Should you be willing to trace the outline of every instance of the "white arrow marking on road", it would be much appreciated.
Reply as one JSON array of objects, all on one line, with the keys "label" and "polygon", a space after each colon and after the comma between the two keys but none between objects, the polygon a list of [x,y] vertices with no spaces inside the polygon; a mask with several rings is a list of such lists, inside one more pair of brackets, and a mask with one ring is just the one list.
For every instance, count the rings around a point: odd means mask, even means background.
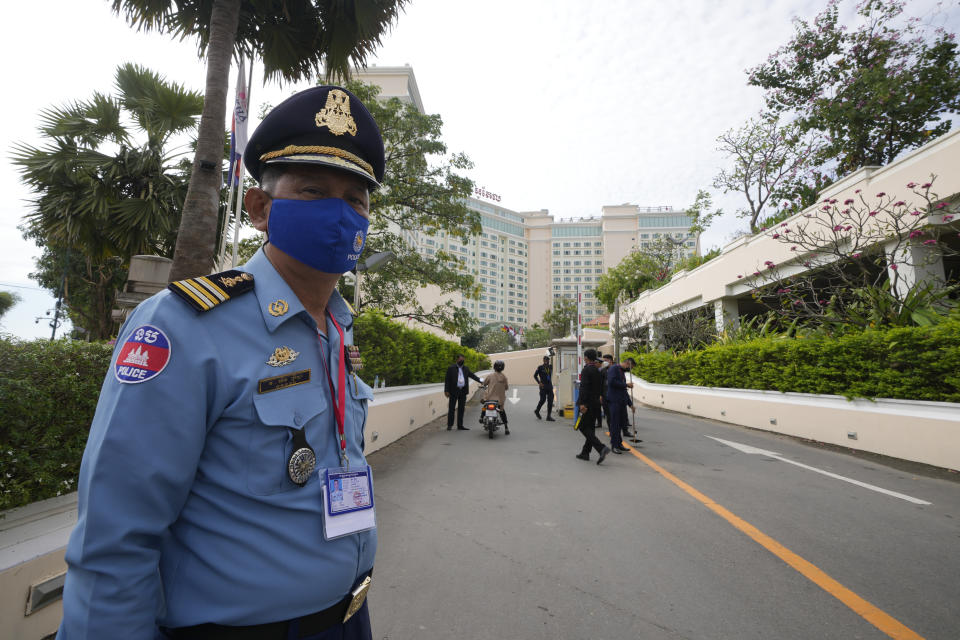
[{"label": "white arrow marking on road", "polygon": [[750,446],[721,439],[710,436],[705,436],[736,449],[744,453],[764,455],[823,475],[901,499],[915,504],[928,505],[933,504],[901,493],[888,490],[810,466],[783,457],[778,453],[768,451]]},{"label": "white arrow marking on road", "polygon": [[520,399],[518,396],[518,390],[515,386],[513,390],[513,394],[511,397],[507,398],[512,404],[516,404]]}]

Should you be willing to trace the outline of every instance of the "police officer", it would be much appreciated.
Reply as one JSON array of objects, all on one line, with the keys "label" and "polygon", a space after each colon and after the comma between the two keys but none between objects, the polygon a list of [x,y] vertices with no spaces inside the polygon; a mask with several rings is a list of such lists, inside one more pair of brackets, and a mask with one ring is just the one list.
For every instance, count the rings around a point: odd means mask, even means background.
[{"label": "police officer", "polygon": [[633,382],[627,382],[623,372],[629,372],[636,363],[633,358],[628,358],[621,363],[610,365],[606,371],[607,385],[606,398],[609,411],[609,426],[612,452],[619,454],[625,452],[621,433],[627,424],[626,407],[631,402],[628,390],[633,388]]},{"label": "police officer", "polygon": [[[371,638],[366,598],[376,547],[369,468],[364,459],[364,430],[371,389],[351,372],[352,311],[334,289],[341,274],[354,266],[362,250],[368,224],[369,196],[384,174],[384,150],[378,127],[362,102],[343,88],[323,86],[300,92],[271,110],[249,141],[243,160],[260,187],[246,192],[245,203],[254,227],[268,233],[268,243],[241,269],[176,282],[138,306],[121,330],[91,428],[79,480],[79,519],[66,550],[68,569],[63,598],[62,640],[113,638]],[[346,522],[338,511],[349,486],[350,504],[362,507]]]},{"label": "police officer", "polygon": [[555,421],[552,417],[553,396],[552,377],[552,369],[549,356],[544,356],[542,365],[538,366],[534,374],[534,380],[539,384],[540,397],[539,402],[534,412],[537,418],[541,419],[540,410],[544,403],[547,402],[547,421]]}]

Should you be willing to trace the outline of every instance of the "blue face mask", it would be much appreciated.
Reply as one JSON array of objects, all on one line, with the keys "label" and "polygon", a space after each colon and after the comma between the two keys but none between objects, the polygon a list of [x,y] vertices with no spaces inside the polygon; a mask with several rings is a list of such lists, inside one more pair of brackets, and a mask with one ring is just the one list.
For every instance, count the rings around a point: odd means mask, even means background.
[{"label": "blue face mask", "polygon": [[355,211],[349,203],[339,198],[328,198],[316,200],[302,200],[276,199],[272,201],[268,223],[269,243],[299,261],[325,273],[343,273],[354,268],[362,252],[366,237],[369,221]]}]

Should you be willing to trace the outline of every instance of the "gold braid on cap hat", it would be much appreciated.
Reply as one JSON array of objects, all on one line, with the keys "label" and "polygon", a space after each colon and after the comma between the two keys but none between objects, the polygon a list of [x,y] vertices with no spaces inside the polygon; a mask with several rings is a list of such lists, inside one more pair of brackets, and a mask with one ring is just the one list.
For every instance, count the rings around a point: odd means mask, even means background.
[{"label": "gold braid on cap hat", "polygon": [[261,155],[259,159],[261,162],[276,158],[290,156],[300,154],[316,154],[333,156],[348,160],[354,163],[366,171],[372,176],[375,175],[372,166],[354,154],[336,147],[324,146],[305,146],[289,145],[283,149],[270,152]]}]

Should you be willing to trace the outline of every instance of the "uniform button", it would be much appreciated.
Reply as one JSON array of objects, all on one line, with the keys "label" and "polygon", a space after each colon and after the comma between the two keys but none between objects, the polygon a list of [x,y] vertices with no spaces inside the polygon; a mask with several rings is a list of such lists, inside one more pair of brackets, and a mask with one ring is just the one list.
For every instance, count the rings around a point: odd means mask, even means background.
[{"label": "uniform button", "polygon": [[302,419],[300,415],[295,413],[294,418],[294,424],[298,426],[302,425]]}]

